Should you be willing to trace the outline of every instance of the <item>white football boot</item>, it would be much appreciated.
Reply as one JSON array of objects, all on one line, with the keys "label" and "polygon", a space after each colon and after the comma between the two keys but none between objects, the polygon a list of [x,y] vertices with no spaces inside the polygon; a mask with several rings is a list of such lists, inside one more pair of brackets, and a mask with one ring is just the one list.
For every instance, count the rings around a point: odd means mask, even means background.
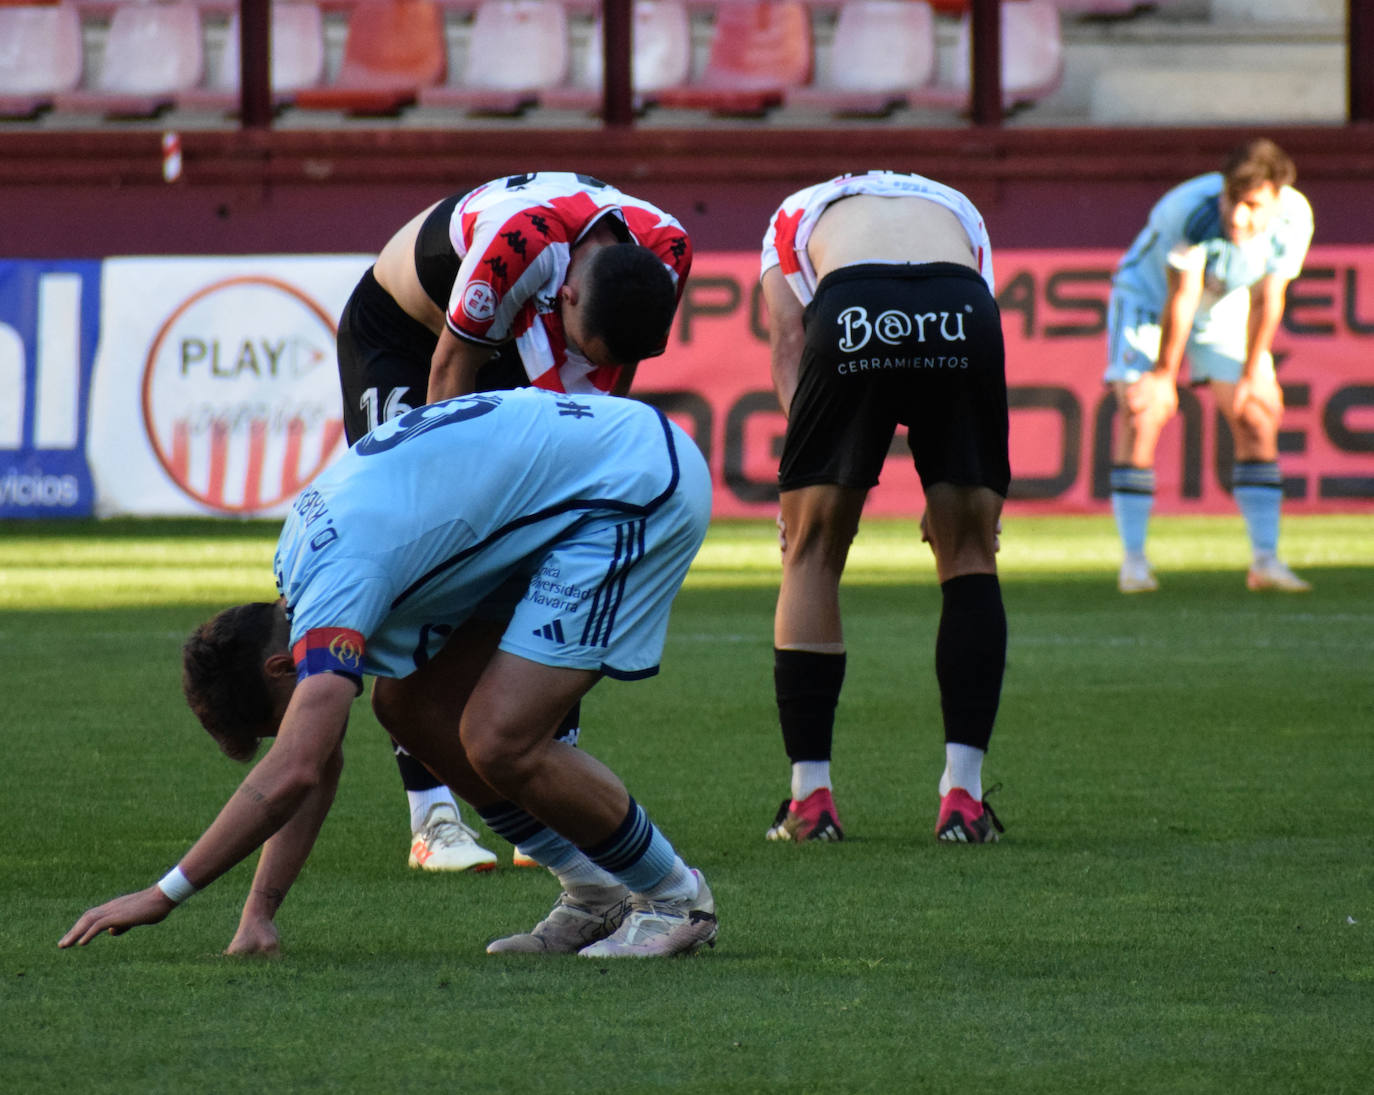
[{"label": "white football boot", "polygon": [[1291,569],[1276,557],[1272,557],[1262,562],[1253,563],[1247,574],[1246,581],[1247,588],[1252,591],[1274,590],[1284,592],[1307,592],[1312,589],[1312,585],[1294,574]]},{"label": "white football boot", "polygon": [[579,956],[592,958],[647,957],[666,957],[681,954],[691,954],[704,945],[714,946],[718,926],[713,897],[701,873],[693,868],[692,873],[698,884],[698,894],[692,899],[673,902],[659,902],[637,895],[632,898],[629,913],[614,933],[579,950]]},{"label": "white football boot", "polygon": [[608,887],[585,886],[561,893],[551,912],[527,933],[516,934],[495,940],[486,947],[488,954],[509,953],[571,954],[612,934],[622,923],[629,909],[630,893],[624,886],[617,885]]},{"label": "white football boot", "polygon": [[1142,556],[1126,557],[1121,567],[1118,577],[1118,590],[1127,594],[1157,591],[1159,584],[1147,560]]},{"label": "white football boot", "polygon": [[439,803],[431,807],[420,830],[414,834],[409,856],[409,867],[431,871],[486,871],[494,868],[497,861],[496,855],[478,844],[475,831],[463,823],[454,807],[447,803]]}]

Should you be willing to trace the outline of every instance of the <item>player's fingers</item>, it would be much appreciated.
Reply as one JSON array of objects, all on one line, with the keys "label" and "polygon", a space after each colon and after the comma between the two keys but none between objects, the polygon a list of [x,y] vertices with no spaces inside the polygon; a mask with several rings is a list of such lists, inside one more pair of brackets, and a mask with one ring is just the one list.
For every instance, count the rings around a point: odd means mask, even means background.
[{"label": "player's fingers", "polygon": [[67,948],[73,945],[84,945],[89,939],[91,935],[90,928],[96,919],[89,910],[65,933],[58,943],[59,948]]}]

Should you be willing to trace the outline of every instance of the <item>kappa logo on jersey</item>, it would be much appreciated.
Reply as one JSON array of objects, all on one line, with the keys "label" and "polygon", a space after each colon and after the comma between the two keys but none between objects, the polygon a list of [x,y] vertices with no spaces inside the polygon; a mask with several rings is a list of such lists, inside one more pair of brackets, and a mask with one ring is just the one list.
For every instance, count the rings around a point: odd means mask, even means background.
[{"label": "kappa logo on jersey", "polygon": [[485,282],[473,282],[468,285],[463,294],[461,307],[465,316],[475,321],[484,322],[491,319],[495,315],[497,296],[491,285]]},{"label": "kappa logo on jersey", "polygon": [[363,636],[355,630],[344,628],[316,628],[310,630],[293,646],[292,655],[297,667],[298,678],[325,672],[334,672],[352,676],[361,675],[365,645]]},{"label": "kappa logo on jersey", "polygon": [[[843,310],[836,321],[844,330],[838,345],[843,352],[854,352],[862,349],[874,338],[887,345],[895,346],[915,336],[914,341],[924,343],[927,339],[927,325],[938,323],[938,336],[946,342],[965,341],[964,314],[944,312],[910,314],[889,309],[870,321],[866,309],[860,305]],[[972,312],[972,306],[966,305],[965,312]]]},{"label": "kappa logo on jersey", "polygon": [[511,230],[500,234],[510,248],[512,252],[522,259],[526,258],[527,252],[527,242],[525,236],[518,230]]},{"label": "kappa logo on jersey", "polygon": [[685,236],[675,236],[668,246],[668,249],[675,259],[681,260],[687,249],[687,242]]},{"label": "kappa logo on jersey", "polygon": [[532,635],[561,644],[566,641],[560,620],[555,619],[552,623],[546,624],[532,631]]},{"label": "kappa logo on jersey", "polygon": [[484,261],[486,265],[490,268],[493,282],[506,287],[509,283],[509,266],[501,256],[494,256]]},{"label": "kappa logo on jersey", "polygon": [[526,215],[532,227],[544,237],[549,238],[551,234],[547,218],[546,216],[535,212],[527,212]]}]

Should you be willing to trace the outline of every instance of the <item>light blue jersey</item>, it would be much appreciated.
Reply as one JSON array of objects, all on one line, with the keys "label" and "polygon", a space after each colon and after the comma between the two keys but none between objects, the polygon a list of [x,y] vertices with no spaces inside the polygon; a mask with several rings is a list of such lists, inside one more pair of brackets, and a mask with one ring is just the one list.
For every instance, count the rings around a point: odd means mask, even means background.
[{"label": "light blue jersey", "polygon": [[1108,381],[1133,381],[1154,367],[1159,351],[1159,315],[1168,297],[1168,269],[1203,272],[1203,291],[1194,318],[1186,353],[1193,380],[1237,380],[1245,360],[1250,289],[1270,274],[1292,280],[1301,270],[1314,230],[1311,206],[1300,192],[1287,186],[1280,189],[1278,210],[1264,232],[1240,244],[1228,240],[1219,208],[1225,177],[1217,171],[1191,179],[1171,189],[1153,206],[1146,224],[1120,262],[1113,279],[1109,311]]},{"label": "light blue jersey", "polygon": [[1204,299],[1198,310],[1200,319],[1219,300],[1233,292],[1248,289],[1271,273],[1289,280],[1299,274],[1313,234],[1313,212],[1303,195],[1290,186],[1280,189],[1278,210],[1264,233],[1240,244],[1228,240],[1221,220],[1220,201],[1225,179],[1218,171],[1189,180],[1168,191],[1152,209],[1146,225],[1123,258],[1113,278],[1113,287],[1131,293],[1159,310],[1167,298],[1167,268],[1204,270]]},{"label": "light blue jersey", "polygon": [[475,614],[512,617],[500,647],[541,663],[636,678],[657,671],[670,605],[701,542],[709,518],[710,484],[704,461],[693,442],[654,408],[628,399],[523,389],[462,397],[413,410],[367,435],[299,495],[282,530],[273,566],[291,625],[291,643],[300,676],[322,671],[404,677],[433,658],[453,629]]}]

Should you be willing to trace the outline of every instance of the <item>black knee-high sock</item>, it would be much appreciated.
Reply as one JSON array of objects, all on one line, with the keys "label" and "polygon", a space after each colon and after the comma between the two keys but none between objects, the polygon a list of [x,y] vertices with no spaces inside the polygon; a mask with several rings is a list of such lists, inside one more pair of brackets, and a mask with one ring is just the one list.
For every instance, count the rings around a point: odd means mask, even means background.
[{"label": "black knee-high sock", "polygon": [[400,772],[404,788],[408,791],[427,791],[441,786],[442,782],[424,765],[402,749],[393,739],[393,744],[397,765]]},{"label": "black knee-high sock", "polygon": [[846,656],[842,653],[837,654],[775,649],[775,691],[785,749],[791,761],[830,761],[835,712],[845,673]]},{"label": "black knee-high sock", "polygon": [[993,573],[959,576],[942,583],[943,604],[936,645],[936,670],[941,696],[946,741],[987,750],[998,708],[1006,660],[1007,627],[999,580]]}]

